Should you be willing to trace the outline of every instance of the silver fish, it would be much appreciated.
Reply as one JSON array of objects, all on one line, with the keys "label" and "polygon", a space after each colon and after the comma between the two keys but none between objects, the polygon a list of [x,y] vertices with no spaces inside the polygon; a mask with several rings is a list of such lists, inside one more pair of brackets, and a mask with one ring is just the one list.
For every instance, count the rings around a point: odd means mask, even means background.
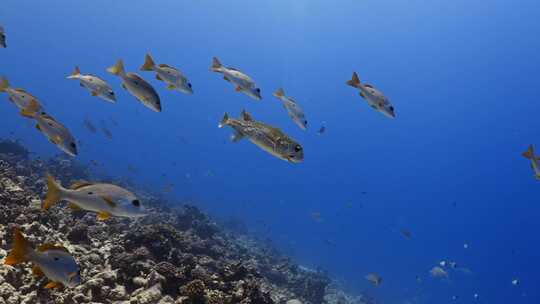
[{"label": "silver fish", "polygon": [[112,216],[123,217],[141,217],[146,215],[145,210],[136,196],[128,190],[112,184],[100,183],[78,182],[73,184],[69,189],[62,187],[52,176],[48,175],[47,178],[48,191],[42,205],[43,209],[47,210],[53,205],[64,200],[70,202],[69,207],[76,210],[80,209],[97,213],[98,220],[106,220]]},{"label": "silver fish", "polygon": [[145,57],[145,61],[139,70],[144,71],[155,71],[157,80],[163,81],[167,84],[167,88],[177,90],[183,93],[188,94],[193,94],[192,85],[184,75],[177,69],[165,64],[156,65],[153,60],[149,53]]},{"label": "silver fish", "polygon": [[237,92],[242,92],[252,98],[256,100],[262,100],[261,92],[260,88],[257,88],[255,82],[247,75],[235,68],[229,67],[224,67],[215,56],[211,67],[211,71],[223,74],[225,80],[234,84]]},{"label": "silver fish", "polygon": [[281,101],[284,107],[287,111],[289,116],[295,123],[298,126],[303,130],[307,130],[307,121],[304,113],[302,109],[291,97],[285,96],[285,91],[281,88],[272,94]]},{"label": "silver fish", "polygon": [[80,81],[80,85],[85,88],[89,90],[92,96],[96,96],[101,98],[112,103],[116,102],[115,92],[111,88],[105,81],[98,77],[90,74],[85,75],[81,74],[80,70],[78,66],[76,66],[71,74],[66,78],[71,79],[75,79]]},{"label": "silver fish", "polygon": [[36,97],[35,97],[23,89],[19,88],[12,88],[9,86],[9,82],[6,78],[2,77],[0,80],[0,92],[6,92],[10,101],[16,105],[21,111],[21,115],[23,114],[24,110],[27,110],[30,106],[33,102],[34,111],[43,111],[43,109]]},{"label": "silver fish", "polygon": [[135,73],[126,73],[124,69],[123,61],[119,59],[114,66],[108,68],[107,71],[111,73],[120,77],[122,82],[122,87],[125,89],[147,107],[152,110],[156,112],[161,112],[162,109],[160,99],[157,93],[153,87],[147,82]]},{"label": "silver fish", "polygon": [[293,163],[299,163],[303,161],[304,157],[302,146],[290,138],[279,129],[270,126],[261,122],[254,121],[251,116],[244,110],[243,110],[239,119],[233,119],[229,118],[226,112],[218,127],[223,128],[226,124],[235,130],[234,134],[231,138],[232,142],[236,142],[245,137],[246,137],[253,143],[265,151],[283,160]]},{"label": "silver fish", "polygon": [[56,288],[64,286],[72,288],[81,284],[80,270],[78,264],[65,247],[49,244],[40,245],[35,251],[30,245],[19,230],[15,228],[13,239],[13,248],[5,260],[5,265],[15,265],[24,262],[30,262],[34,264],[32,271],[35,276],[46,276],[50,281],[44,288]]},{"label": "silver fish", "polygon": [[384,94],[375,88],[371,85],[367,84],[361,84],[357,74],[353,71],[352,79],[346,82],[347,84],[360,90],[359,95],[364,98],[371,107],[381,113],[390,118],[395,118],[395,113],[394,108]]},{"label": "silver fish", "polygon": [[540,157],[536,156],[535,155],[533,145],[529,145],[528,150],[522,153],[522,154],[525,158],[529,159],[535,176],[537,180],[540,180],[540,165],[539,160],[540,162]]}]

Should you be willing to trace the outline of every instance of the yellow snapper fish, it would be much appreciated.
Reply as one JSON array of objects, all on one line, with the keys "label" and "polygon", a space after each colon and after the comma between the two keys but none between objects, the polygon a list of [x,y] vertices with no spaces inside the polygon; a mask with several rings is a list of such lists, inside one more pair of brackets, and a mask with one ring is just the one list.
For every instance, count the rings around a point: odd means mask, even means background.
[{"label": "yellow snapper fish", "polygon": [[96,96],[101,98],[109,102],[114,103],[116,102],[116,100],[114,92],[111,88],[105,81],[98,77],[90,74],[85,75],[81,74],[80,70],[78,66],[76,66],[71,74],[66,78],[79,80],[81,86],[89,90],[92,96]]},{"label": "yellow snapper fish", "polygon": [[101,183],[79,182],[75,183],[68,189],[61,186],[52,176],[48,175],[47,178],[48,191],[42,205],[43,210],[47,210],[53,205],[64,200],[69,202],[69,207],[75,210],[85,210],[97,213],[98,220],[106,220],[112,216],[121,217],[141,217],[146,215],[145,210],[136,196],[128,190],[112,184]]},{"label": "yellow snapper fish", "polygon": [[394,107],[390,104],[389,99],[385,97],[383,93],[378,90],[371,85],[361,83],[356,72],[353,72],[352,79],[345,83],[360,90],[359,95],[367,101],[368,105],[379,112],[390,118],[395,118]]},{"label": "yellow snapper fish", "polygon": [[177,69],[165,64],[156,65],[153,60],[149,53],[145,57],[145,62],[140,68],[141,71],[155,71],[157,80],[163,81],[167,84],[167,88],[173,90],[177,90],[183,93],[188,94],[193,94],[192,85],[184,75]]},{"label": "yellow snapper fish", "polygon": [[247,75],[237,69],[230,67],[224,67],[215,56],[211,67],[211,71],[223,74],[226,81],[230,82],[235,85],[237,92],[242,92],[252,98],[256,100],[262,100],[261,92],[260,88],[257,88],[255,82]]},{"label": "yellow snapper fish", "polygon": [[23,111],[29,107],[32,101],[34,104],[34,111],[41,111],[43,110],[41,106],[37,100],[37,98],[27,92],[23,89],[19,88],[12,88],[9,86],[9,82],[6,78],[2,77],[0,80],[0,92],[6,92],[10,101],[16,105],[21,111],[22,116]]},{"label": "yellow snapper fish", "polygon": [[13,237],[13,248],[5,260],[4,264],[9,265],[14,265],[25,262],[29,262],[33,263],[32,271],[35,276],[45,276],[51,281],[44,286],[49,289],[66,286],[70,288],[76,287],[81,284],[80,270],[78,264],[65,247],[55,245],[47,243],[37,247],[37,249],[33,249],[24,237],[20,231],[16,227]]},{"label": "yellow snapper fish", "polygon": [[239,119],[233,119],[229,118],[226,112],[219,125],[219,129],[227,125],[234,129],[234,133],[231,137],[231,141],[236,142],[246,137],[253,143],[265,151],[280,159],[293,163],[299,163],[303,161],[304,157],[302,146],[290,138],[279,129],[270,126],[261,122],[254,121],[251,116],[243,109]]},{"label": "yellow snapper fish", "polygon": [[1,25],[0,27],[0,47],[5,48],[7,47],[6,41],[6,37],[4,28]]},{"label": "yellow snapper fish", "polygon": [[50,142],[56,145],[60,149],[69,155],[74,157],[78,154],[76,141],[67,128],[66,128],[52,117],[43,111],[37,111],[39,105],[33,101],[31,101],[29,107],[21,111],[21,115],[29,118],[33,118],[36,122],[36,129],[46,136]]},{"label": "yellow snapper fish", "polygon": [[132,95],[136,98],[144,105],[150,109],[156,112],[161,112],[161,104],[160,99],[157,93],[153,87],[147,82],[135,73],[126,73],[124,69],[123,61],[119,59],[114,66],[108,68],[107,71],[111,73],[120,77],[122,82],[122,87],[128,91]]},{"label": "yellow snapper fish", "polygon": [[286,96],[284,90],[280,88],[272,94],[281,101],[284,107],[287,111],[289,116],[295,123],[297,125],[303,130],[307,130],[307,121],[305,117],[304,113],[300,106],[290,97]]},{"label": "yellow snapper fish", "polygon": [[540,157],[534,155],[534,149],[532,145],[529,145],[528,150],[522,153],[522,155],[526,158],[530,160],[532,169],[533,169],[535,176],[537,180],[540,180],[540,165],[539,160],[540,162]]}]

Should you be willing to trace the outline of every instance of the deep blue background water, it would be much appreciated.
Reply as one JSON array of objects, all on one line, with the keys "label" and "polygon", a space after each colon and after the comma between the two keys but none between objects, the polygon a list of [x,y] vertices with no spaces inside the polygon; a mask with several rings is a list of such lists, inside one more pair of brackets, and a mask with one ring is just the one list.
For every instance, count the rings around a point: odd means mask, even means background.
[{"label": "deep blue background water", "polygon": [[[450,303],[455,294],[461,303],[473,303],[473,293],[480,293],[482,303],[539,303],[539,182],[534,179],[527,160],[519,155],[531,143],[540,147],[539,127],[540,7],[537,1],[520,0],[464,1],[303,1],[23,1],[3,0],[0,21],[7,31],[8,49],[0,49],[0,72],[16,87],[22,87],[39,98],[50,114],[67,126],[81,143],[79,161],[97,160],[102,165],[96,170],[109,175],[129,178],[160,192],[167,183],[175,183],[171,197],[191,201],[218,216],[244,219],[256,235],[272,238],[277,246],[308,267],[321,267],[342,280],[352,291],[369,293],[388,303]],[[122,57],[127,71],[137,71],[147,51],[156,61],[180,68],[193,84],[195,95],[189,96],[165,89],[152,73],[138,73],[156,87],[163,102],[163,113],[152,113],[121,88],[119,79],[104,70]],[[281,128],[305,147],[305,162],[294,166],[268,155],[246,141],[235,144],[228,142],[230,130],[216,128],[225,110],[235,117],[245,107],[255,118]],[[52,155],[60,152],[32,127],[30,121],[20,117],[4,95],[0,104],[1,121],[0,136],[19,138],[39,155]],[[214,55],[226,65],[237,67],[253,77],[262,89],[263,101],[256,103],[208,70]],[[343,84],[356,70],[362,80],[379,87],[396,107],[397,118],[392,121],[370,109],[354,89]],[[75,65],[110,82],[120,99],[115,106],[93,97],[75,82],[65,79]],[[279,85],[304,108],[310,127],[306,133],[295,126],[272,93]],[[451,259],[471,269],[472,275],[452,272],[447,282],[430,278],[427,271],[442,259]],[[86,130],[81,123],[85,118],[112,131],[113,140]],[[364,277],[369,272],[378,272],[385,280],[379,288],[371,287]],[[408,228],[414,237],[406,241],[398,231]],[[320,137],[315,132],[324,120],[328,131]],[[522,280],[519,286],[510,285],[513,277]],[[310,215],[319,211],[320,222]]]}]

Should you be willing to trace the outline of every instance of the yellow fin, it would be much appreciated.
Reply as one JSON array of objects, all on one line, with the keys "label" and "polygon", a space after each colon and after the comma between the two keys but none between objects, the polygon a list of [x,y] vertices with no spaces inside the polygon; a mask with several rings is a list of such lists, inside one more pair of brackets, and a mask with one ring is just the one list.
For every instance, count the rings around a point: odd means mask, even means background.
[{"label": "yellow fin", "polygon": [[69,75],[72,76],[77,76],[81,74],[80,70],[78,66],[75,66],[75,67],[71,74]]},{"label": "yellow fin", "polygon": [[69,252],[66,248],[62,246],[56,245],[49,243],[45,243],[37,247],[37,251],[39,252],[43,252],[51,250],[58,250],[70,253]]},{"label": "yellow fin", "polygon": [[93,96],[98,96],[98,93],[94,91],[92,91],[91,94]]},{"label": "yellow fin", "polygon": [[360,85],[360,81],[356,72],[353,72],[351,80],[347,81],[346,84],[350,86],[358,88]]},{"label": "yellow fin", "polygon": [[223,76],[223,79],[229,82],[230,82],[230,79],[225,76]]},{"label": "yellow fin", "polygon": [[51,282],[53,281],[50,282],[44,286],[46,289],[50,289],[59,288],[63,287],[63,284],[58,282]]},{"label": "yellow fin", "polygon": [[13,248],[9,254],[5,259],[4,264],[9,265],[14,265],[23,262],[27,260],[26,255],[31,249],[31,248],[26,240],[18,228],[15,228],[13,235]]},{"label": "yellow fin", "polygon": [[40,107],[39,103],[34,99],[33,99],[29,102],[28,106],[20,111],[20,115],[28,118],[32,118],[36,117],[38,111]]},{"label": "yellow fin", "polygon": [[56,136],[54,136],[50,138],[50,141],[55,144],[58,145],[62,143],[62,138],[58,135]]},{"label": "yellow fin", "polygon": [[238,85],[235,89],[236,92],[241,92],[242,90],[243,89],[239,86]]},{"label": "yellow fin", "polygon": [[158,80],[162,81],[162,78],[158,75],[160,74],[156,74],[156,77],[154,77]]},{"label": "yellow fin", "polygon": [[38,267],[40,266],[34,265],[32,268],[32,272],[36,277],[40,277],[45,275],[44,274],[43,271]]},{"label": "yellow fin", "polygon": [[528,151],[523,152],[522,155],[523,156],[528,159],[532,159],[534,156],[534,152],[532,144],[531,146],[530,144],[527,150]]},{"label": "yellow fin", "polygon": [[141,71],[151,71],[155,64],[150,54],[146,54],[145,58],[145,62],[144,63],[140,68]]},{"label": "yellow fin", "polygon": [[161,67],[165,67],[172,68],[172,67],[166,64],[160,64],[157,66]]},{"label": "yellow fin", "polygon": [[4,77],[1,77],[0,80],[0,92],[4,92],[5,91],[9,88],[9,84],[8,80]]},{"label": "yellow fin", "polygon": [[106,212],[98,212],[97,215],[97,219],[101,221],[102,221],[106,220],[110,218],[110,214]]},{"label": "yellow fin", "polygon": [[284,96],[285,94],[283,88],[279,88],[279,89],[275,91],[273,95],[278,98],[280,98]]},{"label": "yellow fin", "polygon": [[171,90],[176,88],[174,85],[170,84],[168,84],[167,87],[168,89],[172,89]]},{"label": "yellow fin", "polygon": [[39,124],[36,124],[35,126],[38,131],[42,132],[42,130]]},{"label": "yellow fin", "polygon": [[79,207],[79,206],[74,203],[70,203],[69,202],[68,207],[74,211],[80,211],[83,209]]},{"label": "yellow fin", "polygon": [[119,59],[114,66],[109,67],[107,70],[110,73],[116,75],[121,75],[125,74],[123,62],[121,59]]},{"label": "yellow fin", "polygon": [[101,196],[101,197],[109,206],[113,208],[117,207],[117,203],[112,200],[113,199],[107,196]]},{"label": "yellow fin", "polygon": [[61,186],[56,182],[52,176],[47,174],[47,187],[48,189],[44,200],[43,201],[42,207],[44,210],[48,210],[52,205],[60,201],[61,199],[61,195],[60,197],[61,191]]},{"label": "yellow fin", "polygon": [[75,190],[80,189],[80,188],[92,185],[94,184],[86,181],[75,181],[70,187],[70,189]]}]

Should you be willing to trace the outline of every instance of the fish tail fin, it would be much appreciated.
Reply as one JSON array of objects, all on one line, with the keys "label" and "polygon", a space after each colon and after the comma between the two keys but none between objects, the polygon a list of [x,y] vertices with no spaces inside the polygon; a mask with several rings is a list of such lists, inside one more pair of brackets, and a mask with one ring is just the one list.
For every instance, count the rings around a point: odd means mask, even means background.
[{"label": "fish tail fin", "polygon": [[9,82],[6,77],[1,77],[0,80],[0,92],[2,92],[6,91],[6,90],[9,86]]},{"label": "fish tail fin", "polygon": [[34,99],[33,99],[29,102],[28,106],[20,111],[19,114],[24,117],[31,118],[36,118],[37,115],[40,108],[40,106],[38,102]]},{"label": "fish tail fin", "polygon": [[213,57],[212,66],[211,65],[211,70],[215,72],[221,72],[223,67],[221,63],[217,57]]},{"label": "fish tail fin", "polygon": [[57,203],[62,199],[61,195],[62,191],[62,186],[55,181],[54,177],[50,176],[52,175],[47,174],[47,187],[48,189],[44,200],[43,201],[42,205],[42,209],[47,210],[53,205]]},{"label": "fish tail fin", "polygon": [[350,85],[350,86],[358,88],[360,85],[360,81],[356,72],[353,72],[351,80],[347,81],[346,84]]},{"label": "fish tail fin", "polygon": [[227,113],[224,113],[224,115],[221,121],[218,126],[219,128],[223,128],[228,122],[229,121],[229,117]]},{"label": "fish tail fin", "polygon": [[150,54],[146,54],[145,58],[145,62],[144,63],[140,68],[141,71],[151,71],[155,64]]},{"label": "fish tail fin", "polygon": [[122,59],[119,59],[116,63],[116,64],[108,68],[107,71],[112,74],[117,75],[121,75],[125,74],[124,67],[124,65]]},{"label": "fish tail fin", "polygon": [[529,145],[528,149],[524,152],[522,153],[522,157],[523,156],[528,159],[533,159],[534,157],[534,153],[533,146],[531,145]]},{"label": "fish tail fin", "polygon": [[284,96],[285,94],[283,88],[280,88],[276,90],[273,94],[275,97],[280,98]]},{"label": "fish tail fin", "polygon": [[15,265],[27,261],[27,257],[28,253],[32,250],[29,244],[24,237],[19,229],[15,227],[13,235],[13,248],[9,254],[6,258],[4,264],[9,265]]},{"label": "fish tail fin", "polygon": [[78,78],[81,74],[80,70],[78,66],[75,66],[74,70],[71,73],[67,78],[70,79]]}]

